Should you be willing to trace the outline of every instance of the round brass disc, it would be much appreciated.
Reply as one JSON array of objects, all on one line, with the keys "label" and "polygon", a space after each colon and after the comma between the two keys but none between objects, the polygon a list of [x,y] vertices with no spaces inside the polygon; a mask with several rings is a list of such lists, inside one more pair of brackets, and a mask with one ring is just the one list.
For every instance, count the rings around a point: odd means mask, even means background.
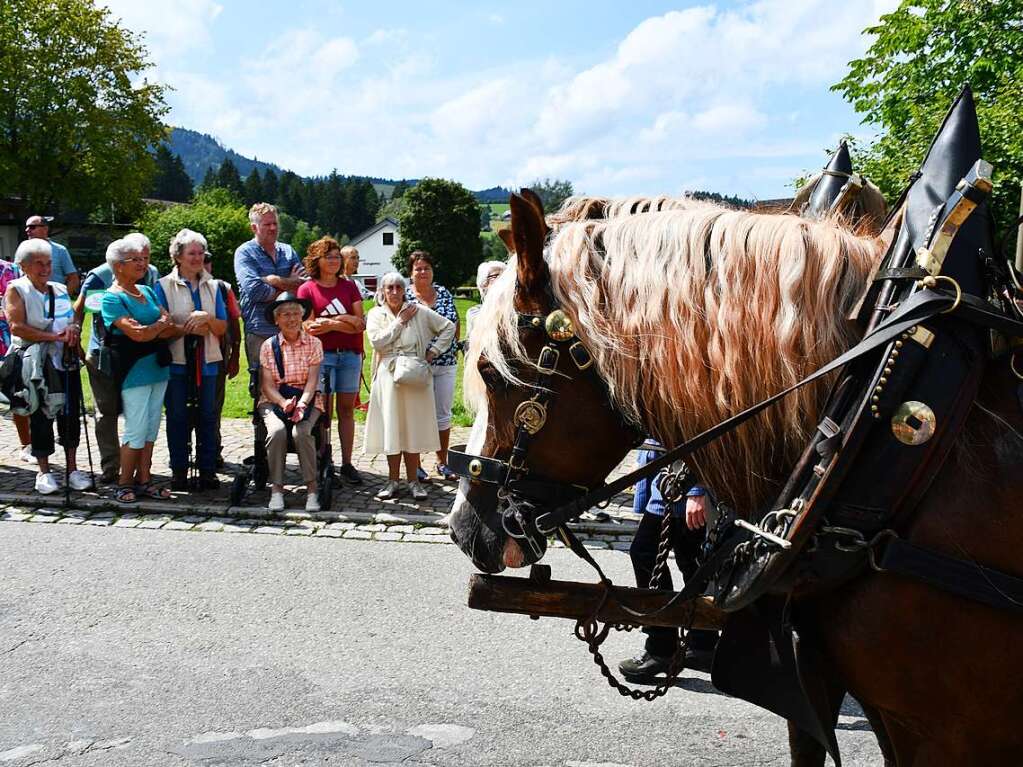
[{"label": "round brass disc", "polygon": [[914,446],[926,443],[934,434],[936,427],[936,417],[932,409],[924,403],[917,401],[908,401],[899,405],[892,417],[891,424],[893,435],[902,443]]},{"label": "round brass disc", "polygon": [[516,409],[513,420],[516,426],[522,427],[529,435],[534,435],[544,426],[547,416],[546,408],[541,404],[532,400],[528,400],[521,403]]},{"label": "round brass disc", "polygon": [[482,472],[482,464],[480,460],[476,459],[472,459],[469,463],[468,468],[470,474],[474,477],[478,477]]},{"label": "round brass disc", "polygon": [[575,335],[572,321],[562,310],[556,309],[547,316],[545,323],[545,328],[549,337],[554,340],[560,342],[566,341],[570,339]]}]

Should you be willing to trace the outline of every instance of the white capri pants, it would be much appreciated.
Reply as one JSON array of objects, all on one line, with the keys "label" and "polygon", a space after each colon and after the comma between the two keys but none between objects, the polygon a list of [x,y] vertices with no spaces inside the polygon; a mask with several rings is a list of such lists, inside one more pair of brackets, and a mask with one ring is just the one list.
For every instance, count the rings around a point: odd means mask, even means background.
[{"label": "white capri pants", "polygon": [[433,365],[432,369],[436,417],[439,432],[451,428],[452,407],[457,371],[457,365]]}]

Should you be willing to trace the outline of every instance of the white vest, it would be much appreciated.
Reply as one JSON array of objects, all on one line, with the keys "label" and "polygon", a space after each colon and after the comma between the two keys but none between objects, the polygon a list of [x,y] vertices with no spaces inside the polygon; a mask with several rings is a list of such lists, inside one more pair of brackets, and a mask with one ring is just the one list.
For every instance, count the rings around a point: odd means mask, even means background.
[{"label": "white vest", "polygon": [[[178,324],[184,323],[195,309],[190,283],[179,276],[176,265],[170,273],[158,281],[167,299],[168,311],[173,321]],[[215,318],[217,292],[217,285],[208,272],[202,270],[200,274],[199,291],[201,309]],[[222,356],[219,337],[207,332],[204,345],[205,363],[212,363],[222,361]],[[186,364],[184,342],[184,336],[172,341],[170,345],[173,364]]]}]

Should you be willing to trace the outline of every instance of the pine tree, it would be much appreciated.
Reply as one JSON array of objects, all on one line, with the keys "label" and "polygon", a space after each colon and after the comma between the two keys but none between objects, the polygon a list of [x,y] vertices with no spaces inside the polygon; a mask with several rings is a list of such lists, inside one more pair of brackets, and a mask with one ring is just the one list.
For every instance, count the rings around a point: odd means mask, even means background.
[{"label": "pine tree", "polygon": [[250,174],[246,177],[243,186],[243,200],[246,206],[250,206],[257,202],[263,201],[263,181],[259,173],[258,168],[254,167]]},{"label": "pine tree", "polygon": [[236,167],[229,157],[224,159],[217,172],[217,186],[227,189],[237,196],[240,200],[243,196],[243,187],[241,178]]},{"label": "pine tree", "polygon": [[260,201],[268,202],[272,204],[277,204],[279,196],[279,180],[277,174],[271,169],[267,169],[262,180],[262,190],[259,202]]},{"label": "pine tree", "polygon": [[149,195],[157,199],[180,202],[186,202],[191,199],[193,188],[180,157],[172,153],[166,145],[161,143],[154,154],[154,160],[156,169]]},{"label": "pine tree", "polygon": [[209,166],[200,185],[200,190],[210,190],[218,186],[217,178],[217,174],[213,167],[214,166]]}]

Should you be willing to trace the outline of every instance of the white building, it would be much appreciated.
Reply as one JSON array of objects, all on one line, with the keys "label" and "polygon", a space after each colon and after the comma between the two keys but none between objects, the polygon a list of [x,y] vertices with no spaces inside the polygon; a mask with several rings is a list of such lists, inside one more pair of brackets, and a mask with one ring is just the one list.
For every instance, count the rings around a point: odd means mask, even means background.
[{"label": "white building", "polygon": [[355,247],[359,251],[360,265],[356,278],[362,281],[367,289],[373,292],[376,288],[377,280],[385,274],[396,270],[392,258],[398,247],[400,239],[398,221],[388,217],[351,239],[348,245]]}]

